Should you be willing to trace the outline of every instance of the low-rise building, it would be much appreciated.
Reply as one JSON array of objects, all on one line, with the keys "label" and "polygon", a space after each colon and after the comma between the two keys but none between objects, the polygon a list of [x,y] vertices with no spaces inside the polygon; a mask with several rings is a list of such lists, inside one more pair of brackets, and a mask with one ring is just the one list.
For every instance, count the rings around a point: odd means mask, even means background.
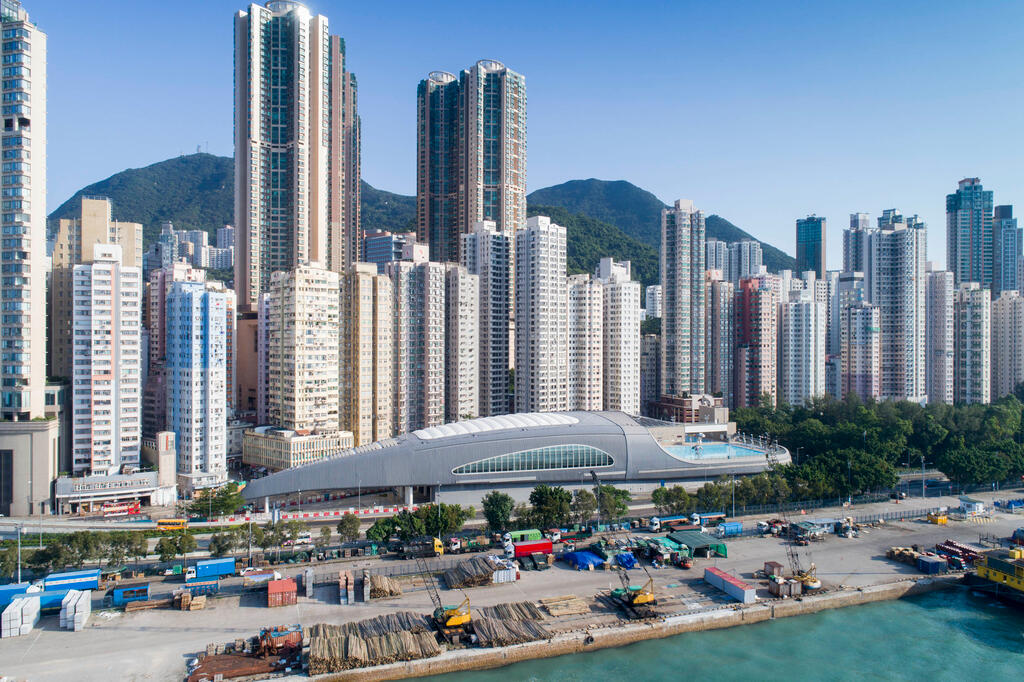
[{"label": "low-rise building", "polygon": [[354,447],[353,433],[346,431],[335,431],[321,433],[283,429],[270,426],[261,426],[244,433],[242,460],[247,465],[265,468],[272,471],[277,471],[306,464],[340,454],[343,451]]}]

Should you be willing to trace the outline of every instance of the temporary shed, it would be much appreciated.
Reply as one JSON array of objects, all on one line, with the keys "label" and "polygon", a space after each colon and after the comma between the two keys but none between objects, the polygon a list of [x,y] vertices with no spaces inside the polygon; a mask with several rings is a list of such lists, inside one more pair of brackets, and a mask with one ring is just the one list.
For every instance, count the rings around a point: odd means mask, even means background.
[{"label": "temporary shed", "polygon": [[709,557],[715,554],[722,557],[728,557],[726,544],[722,540],[698,531],[677,531],[669,534],[668,538],[682,546],[680,551],[687,551],[690,556],[698,556]]}]

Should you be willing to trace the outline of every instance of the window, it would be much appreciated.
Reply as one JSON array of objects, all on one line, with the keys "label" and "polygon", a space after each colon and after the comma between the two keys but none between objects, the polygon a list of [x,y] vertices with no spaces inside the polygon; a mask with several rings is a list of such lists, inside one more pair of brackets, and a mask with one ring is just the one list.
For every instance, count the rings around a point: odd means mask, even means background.
[{"label": "window", "polygon": [[538,448],[502,455],[468,463],[454,469],[452,474],[465,474],[585,468],[611,466],[614,462],[610,454],[591,446],[579,444],[570,444]]}]

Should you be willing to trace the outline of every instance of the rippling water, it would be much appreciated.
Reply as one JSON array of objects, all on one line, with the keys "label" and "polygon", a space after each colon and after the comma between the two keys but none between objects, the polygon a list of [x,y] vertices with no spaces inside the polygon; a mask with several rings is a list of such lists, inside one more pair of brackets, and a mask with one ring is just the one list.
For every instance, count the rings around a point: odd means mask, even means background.
[{"label": "rippling water", "polygon": [[853,680],[866,679],[996,681],[1018,676],[1024,671],[1024,613],[979,595],[959,589],[902,600],[833,610],[810,615],[721,630],[686,634],[590,653],[533,661],[494,670],[447,675],[452,682],[506,682],[514,679],[542,682],[637,682],[653,680]]}]

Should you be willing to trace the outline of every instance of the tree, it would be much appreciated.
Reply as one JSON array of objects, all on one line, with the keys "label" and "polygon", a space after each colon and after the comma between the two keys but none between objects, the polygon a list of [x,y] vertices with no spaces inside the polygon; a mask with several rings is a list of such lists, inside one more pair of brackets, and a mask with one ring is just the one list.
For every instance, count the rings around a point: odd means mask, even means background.
[{"label": "tree", "polygon": [[294,545],[301,534],[308,532],[309,528],[309,524],[305,521],[292,519],[284,523],[284,533],[286,538]]},{"label": "tree", "polygon": [[342,542],[351,542],[358,539],[360,531],[360,521],[358,516],[351,514],[346,514],[342,516],[337,525],[337,530]]},{"label": "tree", "polygon": [[134,531],[130,533],[128,549],[128,555],[136,560],[136,568],[139,562],[148,556],[148,539],[143,531]]},{"label": "tree", "polygon": [[594,494],[586,489],[579,489],[574,492],[571,508],[573,519],[576,523],[583,525],[587,524],[597,509],[597,500]]},{"label": "tree", "polygon": [[611,485],[601,485],[599,502],[601,514],[610,521],[615,521],[624,516],[628,510],[628,503],[632,498],[629,492],[625,490],[617,488]]},{"label": "tree", "polygon": [[72,534],[68,541],[68,544],[73,564],[80,567],[86,562],[93,559],[99,558],[102,547],[100,537],[98,533],[91,531],[79,531]]},{"label": "tree", "polygon": [[394,517],[378,518],[366,532],[367,539],[373,542],[380,543],[386,543],[395,534],[396,530]]},{"label": "tree", "polygon": [[320,531],[319,537],[315,541],[316,547],[322,551],[325,548],[330,544],[332,537],[332,532],[329,526],[323,526]]},{"label": "tree", "polygon": [[422,533],[434,537],[442,537],[456,532],[461,529],[465,522],[475,515],[474,507],[462,507],[461,505],[441,503],[426,505],[416,510],[413,515],[419,519],[422,526]]},{"label": "tree", "polygon": [[108,534],[105,547],[106,551],[105,555],[110,567],[119,567],[123,565],[129,553],[130,547],[132,541],[128,531],[114,531]]},{"label": "tree", "polygon": [[208,548],[212,557],[222,557],[229,553],[234,548],[234,541],[232,535],[228,533],[218,533],[211,536]]},{"label": "tree", "polygon": [[482,511],[490,529],[496,532],[500,532],[509,528],[512,514],[514,509],[514,501],[512,497],[505,493],[494,490],[487,494],[482,501]]},{"label": "tree", "polygon": [[197,542],[194,536],[186,532],[181,532],[174,538],[179,552],[182,556],[185,560],[189,553],[196,551],[197,547]]},{"label": "tree", "polygon": [[0,577],[11,578],[16,575],[17,565],[17,557],[15,548],[0,549]]},{"label": "tree", "polygon": [[160,561],[165,563],[174,559],[178,554],[178,547],[176,541],[171,537],[161,537],[158,541],[156,547],[156,552],[159,556]]},{"label": "tree", "polygon": [[529,498],[533,509],[532,513],[534,521],[542,528],[560,527],[568,523],[570,517],[572,497],[568,491],[561,487],[554,487],[544,484],[539,484],[532,490]]},{"label": "tree", "polygon": [[205,489],[195,496],[192,502],[187,509],[188,513],[204,517],[210,515],[214,516],[232,514],[245,505],[245,500],[241,493],[237,482],[230,482],[217,489]]},{"label": "tree", "polygon": [[652,501],[660,514],[667,515],[679,515],[688,513],[693,510],[694,503],[691,497],[683,487],[677,485],[669,488],[659,487],[652,492]]}]

